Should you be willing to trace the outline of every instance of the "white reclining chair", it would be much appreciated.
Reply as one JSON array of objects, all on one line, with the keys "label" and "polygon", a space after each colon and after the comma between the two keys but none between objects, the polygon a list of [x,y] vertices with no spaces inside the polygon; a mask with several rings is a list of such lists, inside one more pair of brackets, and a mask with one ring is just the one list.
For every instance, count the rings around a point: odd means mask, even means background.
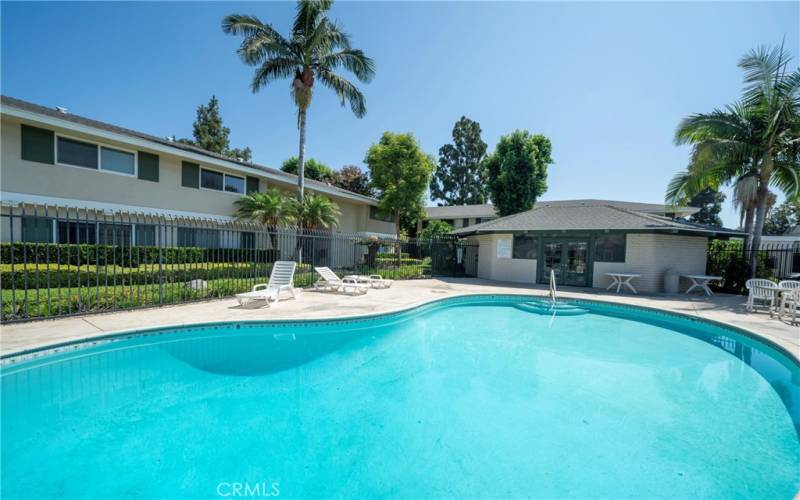
[{"label": "white reclining chair", "polygon": [[340,291],[352,295],[358,295],[367,293],[370,285],[361,283],[358,280],[351,277],[339,278],[329,267],[314,267],[315,270],[322,278],[316,282],[314,286],[316,290],[327,291]]},{"label": "white reclining chair", "polygon": [[296,294],[292,284],[297,262],[289,261],[276,261],[273,266],[268,284],[255,284],[251,291],[245,293],[237,294],[236,297],[241,306],[245,306],[254,301],[264,301],[268,307],[270,301],[276,301],[280,300],[282,292],[289,292],[292,298],[296,298]]}]

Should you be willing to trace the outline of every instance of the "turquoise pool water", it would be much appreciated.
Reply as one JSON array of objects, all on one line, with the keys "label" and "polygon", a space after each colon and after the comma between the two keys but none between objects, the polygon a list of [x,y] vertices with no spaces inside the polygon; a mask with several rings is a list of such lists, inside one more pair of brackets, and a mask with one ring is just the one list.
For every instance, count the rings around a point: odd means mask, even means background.
[{"label": "turquoise pool water", "polygon": [[656,497],[791,498],[800,486],[800,367],[775,349],[718,326],[647,311],[590,303],[575,304],[586,314],[547,315],[514,307],[530,298],[480,297],[445,301],[399,315],[349,322],[217,325],[136,337],[6,365],[2,373],[2,498],[73,497],[110,498],[232,497],[236,491],[254,496],[404,498],[461,497]]}]

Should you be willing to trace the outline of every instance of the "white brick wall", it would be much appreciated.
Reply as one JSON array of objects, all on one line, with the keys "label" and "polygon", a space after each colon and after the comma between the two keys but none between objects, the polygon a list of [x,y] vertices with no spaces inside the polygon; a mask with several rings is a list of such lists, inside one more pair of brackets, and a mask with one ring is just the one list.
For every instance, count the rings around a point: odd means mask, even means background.
[{"label": "white brick wall", "polygon": [[[663,292],[663,273],[670,268],[674,268],[681,274],[705,274],[706,254],[708,239],[704,237],[657,234],[627,234],[625,263],[594,262],[593,286],[597,288],[606,288],[612,281],[605,273],[610,272],[620,272],[641,274],[642,276],[633,280],[633,284],[638,291],[649,293]],[[681,279],[681,291],[687,287],[687,281]]]}]

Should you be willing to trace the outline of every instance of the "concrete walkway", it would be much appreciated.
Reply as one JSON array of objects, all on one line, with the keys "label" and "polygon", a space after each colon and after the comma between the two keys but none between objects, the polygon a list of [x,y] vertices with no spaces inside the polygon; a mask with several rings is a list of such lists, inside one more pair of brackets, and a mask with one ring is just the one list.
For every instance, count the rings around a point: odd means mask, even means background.
[{"label": "concrete walkway", "polygon": [[[548,295],[546,287],[534,285],[524,285],[467,278],[463,279],[437,279],[397,281],[392,288],[385,290],[372,290],[364,296],[347,296],[306,291],[296,300],[287,300],[267,308],[241,308],[233,298],[185,305],[4,325],[0,337],[0,352],[4,355],[35,348],[127,330],[208,322],[275,319],[341,318],[401,310],[441,298],[477,294],[526,294],[540,296]],[[745,296],[717,294],[713,297],[678,295],[647,296],[609,293],[601,290],[568,287],[559,291],[559,296],[596,300],[649,307],[692,315],[734,325],[766,338],[783,347],[800,361],[800,327],[789,325],[787,320],[771,319],[767,313],[747,313],[744,307]]]}]

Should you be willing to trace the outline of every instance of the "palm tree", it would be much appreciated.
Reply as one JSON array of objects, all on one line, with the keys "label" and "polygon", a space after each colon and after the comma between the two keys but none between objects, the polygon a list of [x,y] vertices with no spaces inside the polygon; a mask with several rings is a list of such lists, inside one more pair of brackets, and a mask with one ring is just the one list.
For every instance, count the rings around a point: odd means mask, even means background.
[{"label": "palm tree", "polygon": [[[763,47],[751,51],[740,60],[739,65],[745,72],[745,91],[744,100],[761,118],[761,153],[755,222],[752,248],[758,251],[766,218],[770,184],[775,184],[787,193],[787,198],[798,197],[798,177],[800,177],[800,166],[794,153],[800,138],[800,67],[791,72],[787,67],[792,57],[782,46],[769,49]],[[751,276],[755,275],[757,262],[755,252],[751,253]]]},{"label": "palm tree", "polygon": [[314,241],[313,235],[309,242],[305,236],[307,232],[321,228],[330,229],[338,225],[340,214],[339,207],[328,198],[310,193],[301,200],[290,199],[289,217],[299,228],[295,251],[298,263],[302,263],[304,253],[314,256]]},{"label": "palm tree", "polygon": [[334,91],[343,107],[347,101],[356,117],[361,118],[366,114],[365,97],[355,85],[336,72],[340,68],[349,71],[361,82],[369,82],[375,75],[375,63],[360,50],[351,47],[349,38],[340,25],[326,16],[332,5],[332,0],[299,0],[290,38],[285,38],[270,25],[264,23],[254,16],[235,14],[223,18],[222,27],[224,33],[243,36],[244,40],[237,52],[245,64],[257,67],[250,87],[254,93],[277,79],[292,78],[291,93],[297,108],[297,123],[299,131],[298,174],[298,200],[302,200],[304,193],[304,170],[306,131],[306,115],[312,99],[315,80]]},{"label": "palm tree", "polygon": [[322,228],[329,229],[338,226],[339,218],[341,214],[338,206],[328,198],[311,193],[302,200],[291,200],[289,211],[289,217],[297,226],[303,230],[313,230]]},{"label": "palm tree", "polygon": [[252,192],[233,202],[237,208],[234,215],[237,219],[253,221],[268,226],[268,230],[273,229],[269,232],[272,249],[276,249],[276,237],[275,230],[277,226],[283,225],[290,220],[292,199],[288,197],[276,188],[270,188],[265,192]]},{"label": "palm tree", "polygon": [[[752,239],[746,247],[759,249],[771,186],[778,188],[789,198],[797,197],[800,190],[800,166],[795,152],[800,135],[800,70],[787,74],[789,56],[781,47],[770,50],[764,48],[749,52],[738,64],[745,72],[745,94],[742,102],[708,114],[697,114],[684,119],[678,127],[675,140],[677,144],[691,144],[693,148],[689,168],[674,177],[667,189],[667,201],[678,203],[708,187],[716,189],[720,186],[733,184],[737,198],[745,209],[746,229],[754,219]],[[750,252],[751,276],[756,273],[756,252]]]}]

